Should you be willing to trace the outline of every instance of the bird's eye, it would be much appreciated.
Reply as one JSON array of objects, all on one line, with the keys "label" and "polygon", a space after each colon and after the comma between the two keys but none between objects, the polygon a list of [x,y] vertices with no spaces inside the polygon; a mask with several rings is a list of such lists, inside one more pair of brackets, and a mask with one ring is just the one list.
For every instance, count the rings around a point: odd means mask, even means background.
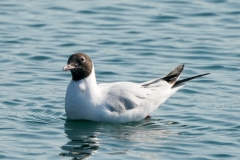
[{"label": "bird's eye", "polygon": [[80,58],[82,62],[85,62],[85,57],[83,56]]}]

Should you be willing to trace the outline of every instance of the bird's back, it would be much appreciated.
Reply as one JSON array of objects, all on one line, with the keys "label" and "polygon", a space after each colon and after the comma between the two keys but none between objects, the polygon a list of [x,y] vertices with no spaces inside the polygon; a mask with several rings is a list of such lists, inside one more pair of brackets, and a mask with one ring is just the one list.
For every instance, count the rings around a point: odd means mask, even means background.
[{"label": "bird's back", "polygon": [[105,121],[118,122],[116,123],[122,122],[135,121],[143,119],[156,109],[169,98],[172,94],[176,92],[179,88],[171,88],[170,84],[163,80],[157,82],[153,85],[147,87],[142,84],[133,83],[129,82],[123,82],[108,84],[100,84],[99,87],[105,97],[103,99],[104,104],[107,110],[109,115],[107,116],[108,120]]}]

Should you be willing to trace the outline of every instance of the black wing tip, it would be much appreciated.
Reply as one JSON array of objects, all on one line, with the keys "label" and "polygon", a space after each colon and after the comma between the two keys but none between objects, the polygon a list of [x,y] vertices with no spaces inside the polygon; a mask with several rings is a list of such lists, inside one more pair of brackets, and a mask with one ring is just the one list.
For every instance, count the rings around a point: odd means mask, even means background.
[{"label": "black wing tip", "polygon": [[174,87],[180,84],[191,80],[196,78],[204,76],[209,74],[211,73],[204,73],[206,74],[202,74],[188,78],[181,80],[177,81],[172,87]]},{"label": "black wing tip", "polygon": [[164,77],[162,79],[166,81],[170,84],[173,84],[174,86],[174,82],[175,84],[178,78],[182,72],[184,68],[184,64],[181,64],[179,65],[168,74]]},{"label": "black wing tip", "polygon": [[200,75],[203,76],[210,74],[211,73],[206,73],[204,74]]},{"label": "black wing tip", "polygon": [[141,85],[144,87],[147,87],[152,84],[159,82],[160,80],[164,80],[169,83],[173,85],[174,85],[174,84],[182,72],[184,68],[184,64],[180,64],[164,77],[162,78],[157,79],[149,83]]}]

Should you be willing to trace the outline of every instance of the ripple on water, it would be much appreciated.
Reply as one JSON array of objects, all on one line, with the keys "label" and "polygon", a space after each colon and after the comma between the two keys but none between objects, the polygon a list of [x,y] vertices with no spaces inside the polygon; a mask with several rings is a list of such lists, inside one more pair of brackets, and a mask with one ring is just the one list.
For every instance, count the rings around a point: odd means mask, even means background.
[{"label": "ripple on water", "polygon": [[49,56],[44,56],[41,55],[37,56],[32,56],[27,59],[34,61],[40,61],[49,60],[53,59]]},{"label": "ripple on water", "polygon": [[[69,159],[199,159],[239,159],[240,140],[239,135],[240,130],[239,119],[239,90],[240,80],[238,75],[239,69],[239,25],[239,8],[240,4],[238,0],[225,0],[195,1],[179,0],[157,1],[104,1],[100,3],[95,0],[89,1],[71,1],[67,3],[61,0],[57,2],[51,1],[33,1],[26,3],[14,1],[1,1],[0,14],[0,58],[1,65],[0,84],[0,138],[2,147],[0,151],[0,158],[11,159],[59,159],[59,155]],[[81,51],[89,54],[94,61],[98,82],[105,82],[126,81],[141,82],[165,75],[178,64],[185,63],[185,69],[181,78],[185,78],[203,73],[212,73],[209,75],[189,82],[152,114],[150,119],[124,124],[112,124],[83,121],[70,121],[66,119],[64,108],[64,98],[66,89],[71,77],[70,72],[61,72],[70,54]]]},{"label": "ripple on water", "polygon": [[65,126],[65,132],[67,136],[70,141],[61,147],[64,152],[60,152],[60,156],[66,157],[65,156],[69,157],[73,157],[79,159],[90,157],[91,155],[99,149],[99,140],[97,137],[98,133],[97,131],[100,124],[92,122],[85,121],[77,123],[75,122],[77,121],[66,121]]}]

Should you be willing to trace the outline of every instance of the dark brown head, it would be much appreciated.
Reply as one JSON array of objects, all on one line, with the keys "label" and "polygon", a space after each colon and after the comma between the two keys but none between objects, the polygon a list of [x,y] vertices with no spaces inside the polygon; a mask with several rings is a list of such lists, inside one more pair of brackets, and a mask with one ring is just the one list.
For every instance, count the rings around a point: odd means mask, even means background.
[{"label": "dark brown head", "polygon": [[63,67],[63,71],[71,70],[72,78],[74,81],[78,81],[87,77],[91,74],[93,66],[92,62],[89,56],[83,53],[76,53],[72,55],[71,55],[68,60],[68,65],[67,65]]}]

